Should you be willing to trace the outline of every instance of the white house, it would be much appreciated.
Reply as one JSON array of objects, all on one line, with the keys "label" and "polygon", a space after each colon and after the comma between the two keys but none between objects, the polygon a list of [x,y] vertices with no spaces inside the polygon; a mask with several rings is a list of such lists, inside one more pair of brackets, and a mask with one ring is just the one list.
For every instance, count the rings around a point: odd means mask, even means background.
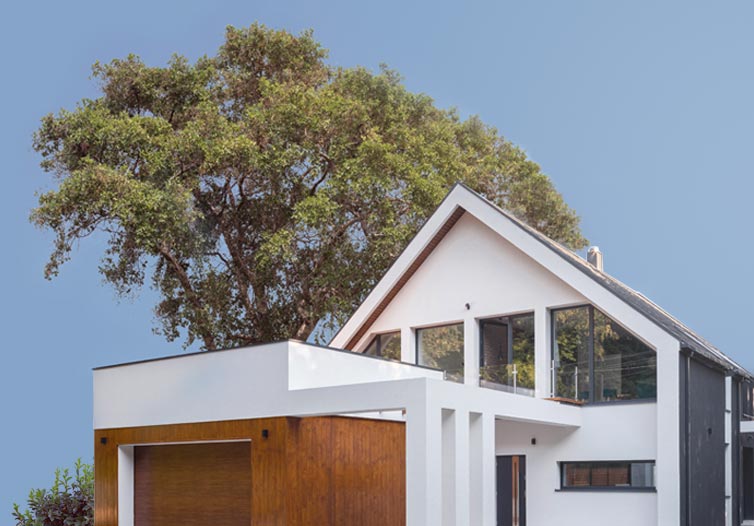
[{"label": "white house", "polygon": [[577,526],[739,526],[754,518],[754,431],[751,374],[649,300],[603,272],[600,251],[590,250],[589,263],[463,186],[455,187],[327,348],[291,341],[98,368],[94,373],[96,526],[240,525]]}]

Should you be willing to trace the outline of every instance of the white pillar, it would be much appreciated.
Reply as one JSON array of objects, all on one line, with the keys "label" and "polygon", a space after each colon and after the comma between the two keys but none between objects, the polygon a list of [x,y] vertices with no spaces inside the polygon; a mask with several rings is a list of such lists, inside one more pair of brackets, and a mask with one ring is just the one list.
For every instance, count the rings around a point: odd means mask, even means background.
[{"label": "white pillar", "polygon": [[415,402],[407,407],[406,422],[406,526],[437,526],[441,524],[442,474],[442,450],[441,441],[442,433],[441,410],[425,401]]},{"label": "white pillar", "polygon": [[464,384],[478,386],[479,384],[479,351],[480,347],[479,338],[478,322],[471,314],[464,319]]},{"label": "white pillar", "polygon": [[470,422],[469,451],[470,467],[470,499],[469,520],[471,526],[496,526],[497,522],[496,509],[496,468],[495,431],[495,419],[493,414],[470,413]]},{"label": "white pillar", "polygon": [[401,361],[408,363],[416,363],[416,355],[414,331],[409,327],[403,327],[401,330]]},{"label": "white pillar", "polygon": [[539,398],[546,398],[551,396],[551,375],[550,371],[551,363],[550,350],[551,346],[550,342],[551,338],[549,310],[545,307],[541,306],[535,309],[535,321],[534,325],[535,329],[535,395]]},{"label": "white pillar", "polygon": [[134,522],[134,446],[118,446],[117,470],[118,486],[118,526],[133,526]]},{"label": "white pillar", "polygon": [[670,341],[657,349],[657,447],[656,472],[658,525],[676,525],[680,523],[680,502],[681,497],[680,484],[680,433],[685,431],[680,430],[680,380],[679,376],[680,354],[677,341]]},{"label": "white pillar", "polygon": [[470,416],[468,411],[462,410],[455,410],[455,436],[454,440],[455,444],[455,495],[456,499],[455,512],[455,522],[456,526],[471,526],[470,519],[470,456],[469,452],[470,446]]},{"label": "white pillar", "polygon": [[442,409],[442,499],[441,503],[442,509],[442,526],[456,526],[457,502],[457,451],[456,430],[462,423],[458,421],[456,411],[448,409]]},{"label": "white pillar", "polygon": [[469,449],[470,477],[470,523],[473,525],[481,525],[483,513],[484,458],[483,451],[483,415],[480,413],[470,413],[470,445]]}]

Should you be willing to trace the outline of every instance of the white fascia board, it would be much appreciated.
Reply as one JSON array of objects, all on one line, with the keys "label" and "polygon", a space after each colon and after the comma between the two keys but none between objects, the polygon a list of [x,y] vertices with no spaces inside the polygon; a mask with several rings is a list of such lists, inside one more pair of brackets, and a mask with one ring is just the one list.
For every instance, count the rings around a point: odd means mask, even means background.
[{"label": "white fascia board", "polygon": [[458,193],[462,190],[468,192],[460,186],[456,186],[427,221],[362,303],[356,311],[342,327],[330,342],[330,346],[343,349],[352,336],[377,307],[381,301],[390,291],[405,272],[431,241],[458,207]]}]

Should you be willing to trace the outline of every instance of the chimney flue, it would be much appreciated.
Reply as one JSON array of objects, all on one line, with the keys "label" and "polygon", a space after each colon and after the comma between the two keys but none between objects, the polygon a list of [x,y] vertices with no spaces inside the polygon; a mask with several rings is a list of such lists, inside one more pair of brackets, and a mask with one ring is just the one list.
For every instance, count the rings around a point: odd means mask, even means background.
[{"label": "chimney flue", "polygon": [[603,254],[600,250],[598,246],[593,246],[588,249],[587,255],[587,259],[588,263],[598,270],[603,272],[604,268],[603,259]]}]

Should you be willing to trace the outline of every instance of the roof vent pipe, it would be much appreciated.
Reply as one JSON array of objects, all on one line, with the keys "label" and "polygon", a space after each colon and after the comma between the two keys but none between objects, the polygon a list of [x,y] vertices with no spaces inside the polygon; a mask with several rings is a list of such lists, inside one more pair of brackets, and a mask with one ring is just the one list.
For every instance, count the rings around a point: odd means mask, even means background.
[{"label": "roof vent pipe", "polygon": [[587,259],[588,263],[598,270],[602,271],[604,270],[603,261],[603,254],[600,250],[598,246],[593,246],[588,249],[587,255]]}]

